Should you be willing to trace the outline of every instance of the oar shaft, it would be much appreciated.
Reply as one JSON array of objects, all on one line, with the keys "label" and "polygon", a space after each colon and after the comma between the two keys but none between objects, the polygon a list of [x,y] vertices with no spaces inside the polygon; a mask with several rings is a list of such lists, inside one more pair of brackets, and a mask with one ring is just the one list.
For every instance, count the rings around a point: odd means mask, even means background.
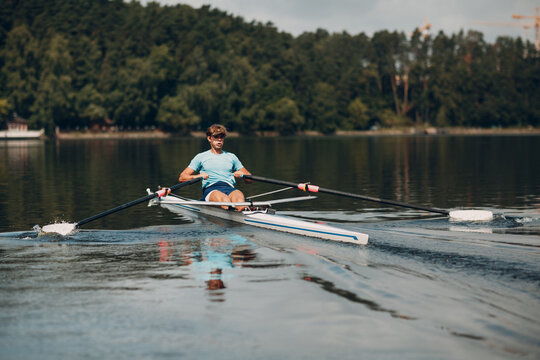
[{"label": "oar shaft", "polygon": [[[75,226],[78,227],[82,225],[87,223],[114,213],[133,206],[150,200],[159,196],[159,193],[154,193],[138,199],[137,199],[125,204],[116,207],[95,215],[77,222]],[[170,187],[171,192],[172,192],[180,188],[198,182],[202,178],[198,177],[191,180],[181,183],[179,183]]]},{"label": "oar shaft", "polygon": [[244,175],[243,177],[247,179],[279,185],[294,187],[304,191],[313,192],[325,193],[340,196],[375,202],[387,204],[396,206],[409,208],[446,215],[450,215],[448,211],[441,209],[427,207],[409,204],[396,201],[383,199],[372,197],[351,193],[336,190],[328,189],[312,185],[291,182],[250,175]]}]

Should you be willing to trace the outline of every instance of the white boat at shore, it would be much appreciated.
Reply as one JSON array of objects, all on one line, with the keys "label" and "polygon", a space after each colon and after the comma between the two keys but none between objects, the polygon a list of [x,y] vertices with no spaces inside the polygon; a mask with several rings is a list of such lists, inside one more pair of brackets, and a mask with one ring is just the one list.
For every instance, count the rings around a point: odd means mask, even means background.
[{"label": "white boat at shore", "polygon": [[10,140],[33,139],[38,139],[42,137],[45,133],[44,129],[36,130],[28,130],[28,125],[26,122],[26,120],[20,117],[16,114],[13,115],[13,120],[7,122],[7,128],[3,130],[0,130],[0,140]]},{"label": "white boat at shore", "polygon": [[42,130],[27,130],[23,131],[19,130],[0,130],[0,140],[10,140],[33,139],[37,139],[41,138],[44,134],[44,129],[40,129]]}]

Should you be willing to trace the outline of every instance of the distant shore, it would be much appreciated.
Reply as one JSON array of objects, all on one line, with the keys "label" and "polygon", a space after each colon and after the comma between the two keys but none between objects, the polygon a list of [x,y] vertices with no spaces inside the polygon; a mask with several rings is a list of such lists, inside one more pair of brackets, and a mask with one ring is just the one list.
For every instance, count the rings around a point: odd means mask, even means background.
[{"label": "distant shore", "polygon": [[[411,128],[369,130],[361,131],[337,131],[333,136],[399,136],[422,135],[430,136],[443,135],[540,135],[540,128],[494,128],[490,129],[478,128]],[[70,132],[58,131],[55,135],[56,139],[76,140],[91,139],[146,139],[173,138],[181,136],[159,130],[142,131],[112,131],[108,132],[76,131],[68,131]],[[254,136],[265,137],[275,137],[280,135],[276,132],[257,132]],[[307,131],[296,134],[299,136],[325,136],[324,134],[314,131]],[[202,131],[197,131],[183,137],[204,138],[206,134]],[[235,132],[229,132],[229,137],[238,137],[243,136]]]}]

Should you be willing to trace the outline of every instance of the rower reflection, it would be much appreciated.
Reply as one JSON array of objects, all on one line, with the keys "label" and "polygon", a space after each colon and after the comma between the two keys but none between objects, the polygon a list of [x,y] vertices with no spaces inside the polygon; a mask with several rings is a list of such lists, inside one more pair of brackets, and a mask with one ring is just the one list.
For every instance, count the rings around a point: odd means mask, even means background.
[{"label": "rower reflection", "polygon": [[221,302],[225,301],[225,297],[226,281],[234,276],[232,270],[236,268],[241,268],[245,266],[247,262],[254,260],[256,257],[253,244],[243,237],[236,234],[223,237],[216,237],[174,244],[170,242],[162,240],[158,241],[159,255],[159,262],[172,263],[176,263],[182,266],[187,266],[194,275],[194,279],[202,281],[204,284],[209,296],[209,300],[213,302]]},{"label": "rower reflection", "polygon": [[210,271],[211,278],[206,281],[206,289],[210,298],[210,302],[225,302],[225,291],[221,291],[226,288],[226,287],[222,279],[222,275],[223,269],[218,268]]},{"label": "rower reflection", "polygon": [[159,262],[165,262],[169,263],[172,262],[173,250],[173,246],[172,242],[168,242],[161,239],[158,243],[160,257],[159,255]]}]

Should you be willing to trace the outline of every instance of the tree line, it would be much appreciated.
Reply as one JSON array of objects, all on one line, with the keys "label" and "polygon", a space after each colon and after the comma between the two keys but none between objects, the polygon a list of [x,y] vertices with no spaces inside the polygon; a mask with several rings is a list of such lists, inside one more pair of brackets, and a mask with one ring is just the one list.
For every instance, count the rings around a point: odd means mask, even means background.
[{"label": "tree line", "polygon": [[144,6],[135,1],[126,3],[121,0],[4,0],[0,6],[0,117],[14,112],[27,119],[32,127],[45,127],[50,134],[55,129],[83,129],[95,124],[108,123],[121,129],[157,127],[169,132],[182,133],[203,129],[213,123],[222,123],[231,130],[247,134],[259,131],[276,131],[284,135],[312,129],[328,134],[336,131],[413,125],[499,127],[540,125],[540,66],[539,55],[532,42],[501,36],[493,43],[486,43],[481,32],[471,31],[448,35],[443,32],[425,37],[417,31],[412,36],[383,30],[370,37],[364,34],[330,33],[322,29],[295,37],[279,30],[271,23],[247,22],[241,18],[207,6],[196,9],[186,5],[164,6],[154,2]]}]

